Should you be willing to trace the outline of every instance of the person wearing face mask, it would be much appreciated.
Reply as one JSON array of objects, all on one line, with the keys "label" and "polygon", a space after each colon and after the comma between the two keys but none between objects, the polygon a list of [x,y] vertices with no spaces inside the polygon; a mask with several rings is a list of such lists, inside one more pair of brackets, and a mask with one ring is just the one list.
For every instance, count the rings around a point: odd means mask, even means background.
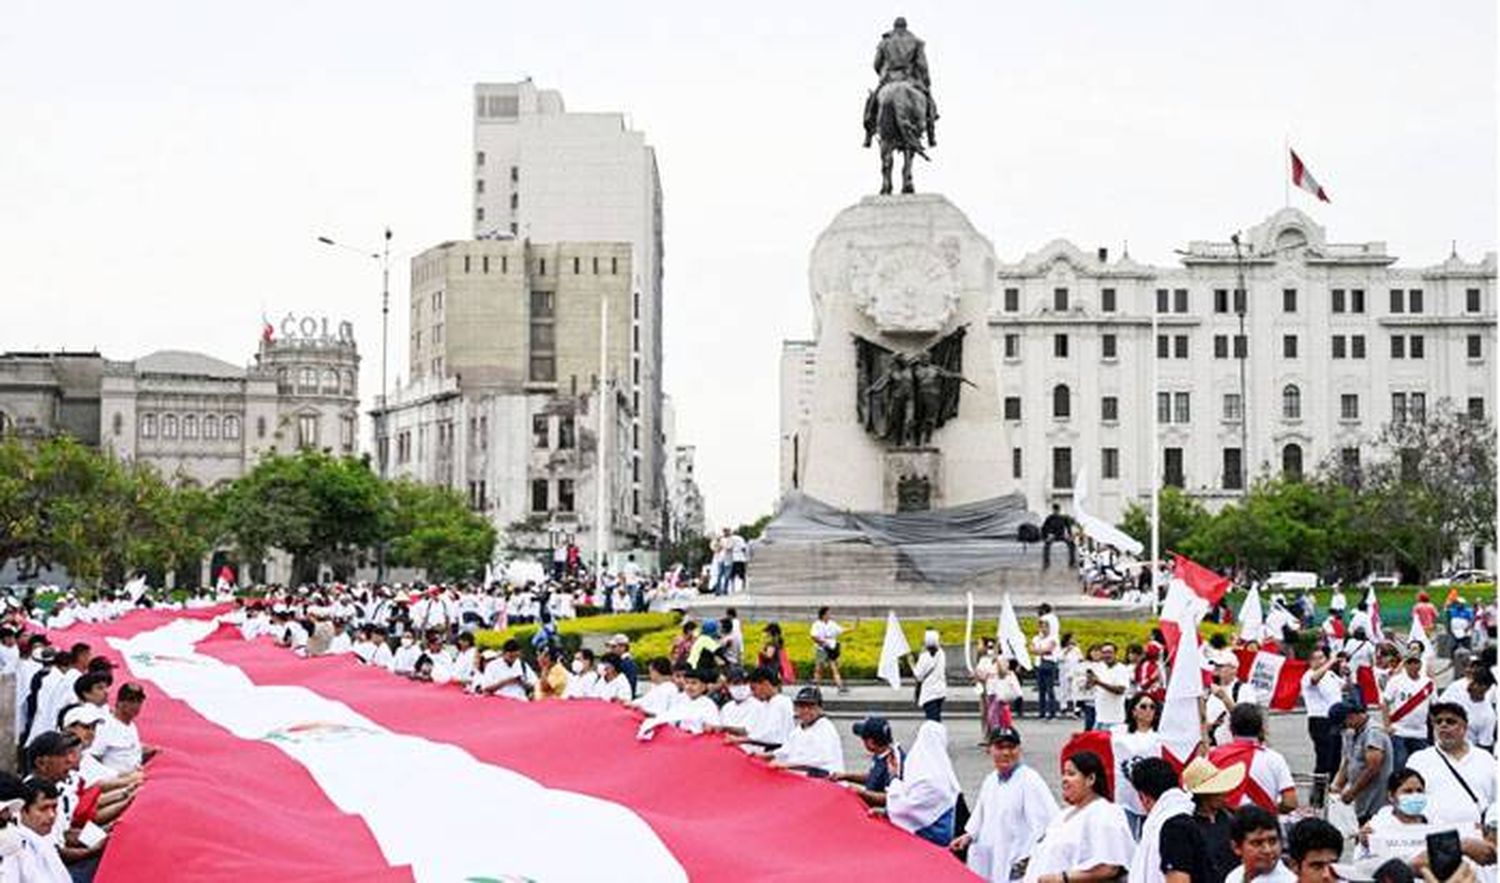
[{"label": "person wearing face mask", "polygon": [[794,707],[790,699],[781,693],[779,677],[774,669],[758,666],[749,676],[749,687],[754,700],[759,703],[758,711],[747,727],[727,725],[721,728],[727,735],[726,741],[740,746],[749,753],[759,749],[774,751],[786,742],[796,724]]},{"label": "person wearing face mask", "polygon": [[393,656],[390,667],[391,672],[398,675],[410,676],[415,672],[417,660],[422,654],[421,648],[417,646],[414,635],[409,631],[401,635],[398,647]]},{"label": "person wearing face mask", "polygon": [[580,648],[574,655],[570,665],[571,676],[562,695],[568,699],[589,698],[593,696],[599,677],[596,667],[596,658],[594,652],[587,648]]},{"label": "person wearing face mask", "polygon": [[1430,823],[1426,815],[1428,803],[1425,780],[1419,771],[1406,768],[1392,772],[1385,783],[1388,801],[1360,828],[1359,837],[1366,858],[1381,854],[1382,836],[1394,833],[1399,834],[1404,826],[1425,826]]},{"label": "person wearing face mask", "polygon": [[727,677],[729,701],[720,708],[721,720],[720,730],[747,733],[753,726],[757,717],[763,709],[764,704],[754,696],[745,670],[739,665],[728,667]]}]

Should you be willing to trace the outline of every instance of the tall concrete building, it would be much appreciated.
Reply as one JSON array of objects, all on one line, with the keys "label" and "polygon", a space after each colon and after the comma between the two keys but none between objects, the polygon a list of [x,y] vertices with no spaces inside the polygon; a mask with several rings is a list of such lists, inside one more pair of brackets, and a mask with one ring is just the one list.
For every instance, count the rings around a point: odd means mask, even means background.
[{"label": "tall concrete building", "polygon": [[[1006,478],[1036,512],[1071,497],[1077,476],[1087,471],[1092,513],[1117,522],[1129,502],[1148,500],[1155,477],[1215,506],[1243,495],[1245,484],[1264,474],[1311,472],[1324,462],[1358,463],[1371,456],[1371,443],[1389,421],[1420,420],[1443,399],[1463,413],[1493,417],[1496,404],[1496,255],[1469,262],[1455,254],[1434,267],[1401,267],[1382,241],[1336,242],[1308,214],[1286,207],[1245,231],[1238,241],[1191,241],[1181,252],[1181,266],[1159,268],[1058,239],[1012,263],[999,264],[988,326],[1000,388]],[[793,487],[795,436],[806,420],[806,379],[814,367],[806,342],[788,341],[782,352],[782,492]],[[1154,444],[1151,435],[1153,408],[1159,424]]]},{"label": "tall concrete building", "polygon": [[665,476],[667,456],[662,421],[662,311],[663,283],[662,196],[655,154],[642,133],[631,129],[622,114],[568,112],[558,91],[538,89],[530,80],[512,83],[480,83],[474,89],[473,230],[478,240],[508,237],[537,242],[624,242],[630,245],[631,273],[629,397],[634,415],[630,451],[636,462],[630,505],[631,518],[639,518],[638,534],[655,538],[662,534],[667,508]]}]

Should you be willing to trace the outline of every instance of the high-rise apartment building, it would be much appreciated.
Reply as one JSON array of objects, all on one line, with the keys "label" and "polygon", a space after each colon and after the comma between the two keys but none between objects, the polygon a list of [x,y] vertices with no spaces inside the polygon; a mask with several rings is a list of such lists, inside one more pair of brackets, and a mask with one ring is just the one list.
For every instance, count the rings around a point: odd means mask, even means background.
[{"label": "high-rise apartment building", "polygon": [[665,479],[666,457],[662,416],[662,196],[655,155],[642,133],[629,128],[623,114],[566,112],[560,92],[540,89],[529,80],[513,83],[480,83],[474,88],[473,227],[476,239],[561,243],[625,242],[630,245],[629,379],[626,391],[633,415],[630,442],[632,485],[627,507],[641,537],[660,537],[667,510]]}]

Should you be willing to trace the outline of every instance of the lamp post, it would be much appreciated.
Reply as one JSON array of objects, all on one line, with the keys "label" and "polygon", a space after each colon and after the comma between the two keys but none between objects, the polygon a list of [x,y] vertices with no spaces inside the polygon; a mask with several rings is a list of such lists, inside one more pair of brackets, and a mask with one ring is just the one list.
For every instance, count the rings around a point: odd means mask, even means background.
[{"label": "lamp post", "polygon": [[[384,481],[387,477],[388,443],[386,421],[388,410],[388,335],[389,313],[389,263],[392,232],[388,226],[384,231],[381,251],[377,252],[355,247],[326,236],[317,236],[318,243],[352,252],[380,262],[382,279],[381,308],[382,313],[380,369],[381,387],[380,407],[377,415],[376,430],[378,470],[379,477]],[[385,544],[383,540],[378,546],[377,571],[377,582],[383,582],[386,576],[385,555]]]}]

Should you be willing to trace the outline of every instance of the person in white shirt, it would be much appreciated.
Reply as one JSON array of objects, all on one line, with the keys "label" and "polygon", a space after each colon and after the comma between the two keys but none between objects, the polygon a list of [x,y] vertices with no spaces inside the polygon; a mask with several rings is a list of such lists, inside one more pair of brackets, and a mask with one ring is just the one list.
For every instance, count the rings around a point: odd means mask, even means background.
[{"label": "person in white shirt", "polygon": [[839,624],[831,619],[828,606],[819,607],[816,619],[812,625],[810,632],[815,648],[814,686],[819,686],[822,682],[824,667],[830,667],[835,685],[840,693],[848,692],[842,681],[838,660],[841,653],[839,637],[843,630]]},{"label": "person in white shirt", "polygon": [[1245,763],[1247,774],[1238,795],[1231,794],[1227,804],[1231,809],[1253,803],[1271,812],[1290,813],[1297,808],[1297,789],[1289,765],[1281,753],[1265,745],[1266,727],[1266,711],[1257,705],[1240,702],[1230,713],[1231,742],[1216,747],[1209,752],[1209,761],[1221,769],[1231,768],[1235,763]]},{"label": "person in white shirt", "polygon": [[17,644],[18,635],[14,628],[8,626],[0,626],[0,675],[15,673],[20,660],[20,650]]},{"label": "person in white shirt", "polygon": [[1389,677],[1381,696],[1380,707],[1383,722],[1391,736],[1393,752],[1393,769],[1402,769],[1409,755],[1430,746],[1428,735],[1428,709],[1435,691],[1435,683],[1422,672],[1422,657],[1420,653],[1407,655],[1401,669]]},{"label": "person in white shirt", "polygon": [[1030,853],[1033,845],[1058,814],[1058,806],[1041,775],[1022,762],[1021,735],[1011,727],[993,729],[988,737],[989,754],[995,769],[985,777],[964,831],[949,847],[958,852],[968,847],[967,867],[991,883],[1008,883],[1013,877],[1013,868]]},{"label": "person in white shirt", "polygon": [[530,690],[536,680],[536,676],[521,658],[519,641],[508,639],[502,647],[501,653],[488,659],[477,687],[477,692],[524,701],[528,700]]},{"label": "person in white shirt", "polygon": [[1332,776],[1337,772],[1341,758],[1341,733],[1329,723],[1328,709],[1341,698],[1344,682],[1341,671],[1342,661],[1340,657],[1330,657],[1322,648],[1316,648],[1309,656],[1308,670],[1301,679],[1301,697],[1307,713],[1307,731],[1315,751],[1314,773]]},{"label": "person in white shirt", "polygon": [[411,676],[415,671],[417,660],[422,654],[422,649],[416,645],[414,634],[409,632],[402,635],[397,649],[393,656],[389,670],[393,673],[398,675]]},{"label": "person in white shirt", "polygon": [[118,688],[113,709],[98,726],[90,752],[107,767],[121,774],[138,771],[158,750],[142,743],[135,722],[141,711],[146,697],[143,687],[134,683],[125,683]]},{"label": "person in white shirt", "polygon": [[1094,729],[1101,730],[1124,724],[1126,719],[1125,708],[1126,693],[1132,676],[1128,667],[1118,662],[1116,656],[1117,650],[1113,643],[1106,642],[1100,645],[1100,661],[1085,673],[1085,684],[1092,690],[1094,705]]},{"label": "person in white shirt", "polygon": [[1414,753],[1407,759],[1406,768],[1418,771],[1426,782],[1426,791],[1429,797],[1426,815],[1430,823],[1477,826],[1483,813],[1496,799],[1495,757],[1469,743],[1467,735],[1467,711],[1462,705],[1440,701],[1431,705],[1429,715],[1437,744]]},{"label": "person in white shirt", "polygon": [[910,661],[914,677],[918,683],[917,703],[927,720],[941,723],[943,706],[947,695],[946,666],[946,656],[940,645],[940,635],[935,629],[924,632],[923,651]]},{"label": "person in white shirt", "polygon": [[608,652],[598,660],[599,678],[593,689],[592,698],[627,703],[632,699],[630,684],[622,671],[622,662],[619,656]]},{"label": "person in white shirt", "polygon": [[470,632],[461,632],[456,639],[456,650],[450,671],[452,680],[460,684],[467,685],[475,675],[478,655],[473,636]]},{"label": "person in white shirt", "polygon": [[1037,660],[1038,716],[1043,719],[1055,719],[1060,709],[1057,693],[1060,670],[1059,666],[1062,657],[1060,623],[1050,604],[1042,603],[1038,611],[1038,631],[1031,641],[1031,651]]},{"label": "person in white shirt", "polygon": [[774,751],[786,742],[796,724],[794,705],[790,699],[779,691],[779,676],[769,668],[760,667],[749,673],[749,683],[752,695],[759,704],[758,710],[747,726],[741,727],[726,725],[723,729],[728,735],[727,742],[740,745],[748,751],[753,748]]},{"label": "person in white shirt", "polygon": [[594,652],[587,648],[581,648],[575,653],[570,665],[571,675],[562,695],[565,699],[592,698],[599,678],[596,668],[596,660]]},{"label": "person in white shirt", "polygon": [[20,824],[17,831],[21,838],[15,852],[0,861],[0,878],[9,883],[72,883],[72,878],[51,836],[59,811],[59,793],[57,787],[50,782],[33,777],[21,784],[24,790],[23,805],[19,814]]},{"label": "person in white shirt", "polygon": [[657,657],[650,661],[647,669],[649,685],[645,692],[634,704],[650,717],[659,717],[665,714],[682,699],[680,691],[672,676],[671,662],[664,657]]},{"label": "person in white shirt", "polygon": [[824,716],[821,690],[814,686],[800,688],[793,702],[797,724],[789,734],[784,744],[773,755],[773,764],[781,768],[805,772],[811,775],[823,777],[845,771],[841,739],[833,723]]},{"label": "person in white shirt", "polygon": [[986,636],[980,644],[972,672],[975,690],[978,696],[980,713],[978,722],[981,740],[980,745],[986,745],[989,732],[994,726],[998,726],[998,716],[992,713],[992,708],[998,689],[998,675],[1001,662],[996,652],[994,639]]},{"label": "person in white shirt", "polygon": [[755,697],[746,671],[741,666],[731,666],[727,672],[726,678],[730,700],[720,708],[721,724],[720,729],[725,732],[747,733],[753,728],[756,719],[765,704]]},{"label": "person in white shirt", "polygon": [[1225,879],[1226,883],[1298,883],[1298,877],[1282,861],[1282,842],[1280,821],[1276,815],[1257,806],[1249,806],[1236,812],[1231,827],[1231,847],[1241,861],[1241,865],[1231,870]]},{"label": "person in white shirt", "polygon": [[335,655],[340,655],[352,652],[352,641],[347,629],[347,620],[336,617],[333,621],[334,629],[334,634],[329,643],[327,653]]},{"label": "person in white shirt", "polygon": [[1468,676],[1452,682],[1441,694],[1440,701],[1460,704],[1465,708],[1468,718],[1468,735],[1471,743],[1493,753],[1496,746],[1497,724],[1495,676],[1483,659],[1486,654],[1471,658]]},{"label": "person in white shirt", "polygon": [[58,715],[64,705],[71,703],[74,699],[73,686],[88,663],[86,659],[81,667],[76,664],[78,647],[59,652],[54,656],[53,668],[43,679],[37,692],[34,715],[25,741],[28,745],[40,734],[56,728]]},{"label": "person in white shirt", "polygon": [[718,706],[707,694],[710,683],[717,679],[713,670],[691,669],[683,674],[683,691],[686,700],[673,705],[665,714],[644,720],[638,732],[638,738],[647,738],[656,727],[666,724],[674,724],[680,728],[692,733],[711,732],[722,726]]}]

